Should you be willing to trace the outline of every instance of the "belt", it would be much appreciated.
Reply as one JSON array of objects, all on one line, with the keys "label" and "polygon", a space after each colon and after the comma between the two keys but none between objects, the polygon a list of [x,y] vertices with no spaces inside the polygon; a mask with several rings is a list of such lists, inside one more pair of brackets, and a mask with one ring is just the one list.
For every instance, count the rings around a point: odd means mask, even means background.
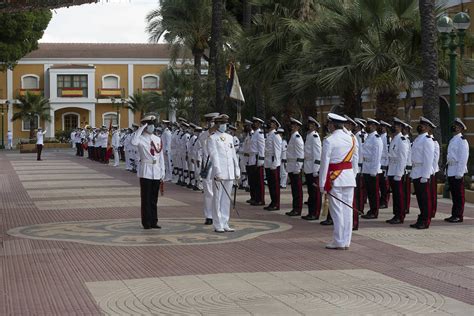
[{"label": "belt", "polygon": [[258,157],[258,160],[265,160],[265,158],[263,157]]},{"label": "belt", "polygon": [[407,170],[412,170],[412,166],[408,166],[407,164],[406,169]]},{"label": "belt", "polygon": [[283,163],[287,163],[287,159],[283,159],[281,160]]},{"label": "belt", "polygon": [[302,158],[297,158],[296,161],[299,162],[304,162],[304,159]]},{"label": "belt", "polygon": [[388,170],[388,166],[381,166],[381,170]]},{"label": "belt", "polygon": [[157,164],[157,160],[140,160],[141,163],[152,164]]},{"label": "belt", "polygon": [[358,165],[361,169],[363,165],[364,164],[360,163]]},{"label": "belt", "polygon": [[318,164],[319,165],[320,164],[320,160],[316,160],[315,159],[314,164]]},{"label": "belt", "polygon": [[247,153],[242,154],[245,156],[243,157],[247,157],[251,156]]}]

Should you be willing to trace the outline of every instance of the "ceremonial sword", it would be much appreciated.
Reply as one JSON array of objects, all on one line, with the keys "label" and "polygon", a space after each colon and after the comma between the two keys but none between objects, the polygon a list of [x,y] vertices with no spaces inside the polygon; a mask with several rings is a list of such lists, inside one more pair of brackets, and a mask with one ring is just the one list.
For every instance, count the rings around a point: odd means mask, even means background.
[{"label": "ceremonial sword", "polygon": [[[217,189],[219,189],[217,183],[217,181],[219,181],[220,182],[223,189],[230,201],[232,201],[232,199],[230,195],[223,184],[222,185],[222,180],[216,180],[215,185]],[[233,212],[234,210],[239,217],[240,217],[240,215],[236,208],[235,209],[236,201],[236,193],[235,191],[233,206]],[[237,191],[237,188],[236,189]]]}]

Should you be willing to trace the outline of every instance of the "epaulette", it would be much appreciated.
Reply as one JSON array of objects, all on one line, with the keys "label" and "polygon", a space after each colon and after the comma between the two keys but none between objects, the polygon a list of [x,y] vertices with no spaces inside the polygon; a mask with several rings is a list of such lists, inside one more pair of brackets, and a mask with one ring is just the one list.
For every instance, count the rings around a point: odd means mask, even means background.
[{"label": "epaulette", "polygon": [[430,135],[426,135],[427,138],[434,140]]},{"label": "epaulette", "polygon": [[467,139],[463,136],[461,136],[461,139],[465,140]]},{"label": "epaulette", "polygon": [[376,135],[374,136],[379,138],[381,136],[378,134],[374,134]]},{"label": "epaulette", "polygon": [[313,134],[313,137],[318,138],[318,134]]},{"label": "epaulette", "polygon": [[262,131],[259,132],[260,134],[264,134],[264,132]]},{"label": "epaulette", "polygon": [[402,136],[401,137],[402,140],[406,140],[406,138]]},{"label": "epaulette", "polygon": [[298,134],[295,136],[298,138],[301,136]]}]

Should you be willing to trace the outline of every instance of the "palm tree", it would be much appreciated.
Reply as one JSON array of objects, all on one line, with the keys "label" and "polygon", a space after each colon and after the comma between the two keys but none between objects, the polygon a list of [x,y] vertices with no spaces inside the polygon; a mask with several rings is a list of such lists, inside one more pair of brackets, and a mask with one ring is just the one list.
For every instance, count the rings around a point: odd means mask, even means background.
[{"label": "palm tree", "polygon": [[152,110],[151,93],[149,92],[145,92],[137,91],[131,96],[130,97],[126,107],[132,111],[134,113],[140,112],[140,118],[144,117],[144,115]]},{"label": "palm tree", "polygon": [[162,38],[169,42],[175,50],[179,47],[184,47],[190,50],[194,58],[194,78],[191,120],[197,122],[199,117],[197,112],[201,101],[201,72],[202,60],[205,50],[209,48],[209,39],[211,32],[212,10],[212,0],[197,0],[193,1],[183,0],[161,0],[159,8],[149,13],[146,18],[148,23],[147,31],[150,35],[150,41],[157,42]]},{"label": "palm tree", "polygon": [[215,103],[216,107],[219,112],[225,112],[225,96],[224,92],[225,88],[225,64],[223,58],[223,52],[222,48],[223,44],[223,14],[225,10],[223,0],[212,0],[212,21],[211,30],[210,53],[210,62],[211,70],[214,70],[215,84]]},{"label": "palm tree", "polygon": [[34,138],[34,130],[39,127],[35,125],[37,118],[44,121],[50,121],[50,109],[49,100],[40,95],[33,94],[29,92],[25,92],[27,94],[18,96],[17,99],[20,102],[14,105],[21,110],[18,112],[14,113],[11,120],[12,122],[17,120],[28,121],[30,126],[29,134],[29,138],[32,139]]}]

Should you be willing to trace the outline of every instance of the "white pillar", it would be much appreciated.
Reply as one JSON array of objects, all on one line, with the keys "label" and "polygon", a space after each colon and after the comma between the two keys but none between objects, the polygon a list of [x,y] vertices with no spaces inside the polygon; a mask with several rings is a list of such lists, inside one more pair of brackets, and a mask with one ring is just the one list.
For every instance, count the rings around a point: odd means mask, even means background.
[{"label": "white pillar", "polygon": [[13,114],[13,74],[12,70],[8,69],[7,72],[7,99],[10,103],[10,106],[8,107],[7,116],[8,124],[7,122],[8,130],[9,130],[13,132],[13,122],[11,121]]},{"label": "white pillar", "polygon": [[46,137],[52,138],[55,137],[55,111],[53,107],[52,108],[51,106],[49,116],[50,114],[50,121],[45,123],[46,126],[45,126],[47,133],[46,132]]},{"label": "white pillar", "polygon": [[[133,64],[129,64],[128,67],[128,94],[129,98],[128,99],[133,95],[134,91],[134,66]],[[134,122],[134,116],[133,112],[129,109],[128,110],[128,127],[131,127]]]},{"label": "white pillar", "polygon": [[94,103],[91,107],[91,109],[89,111],[89,125],[92,127],[96,127],[95,115],[96,109],[95,110],[96,105]]}]

